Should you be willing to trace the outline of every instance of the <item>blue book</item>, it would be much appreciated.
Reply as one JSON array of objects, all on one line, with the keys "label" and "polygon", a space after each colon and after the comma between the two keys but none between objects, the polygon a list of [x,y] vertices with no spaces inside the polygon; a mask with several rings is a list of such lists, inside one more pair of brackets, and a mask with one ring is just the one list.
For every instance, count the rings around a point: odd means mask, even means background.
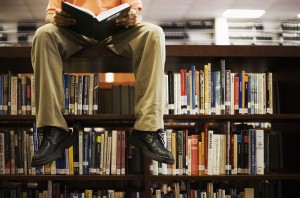
[{"label": "blue book", "polygon": [[190,77],[189,73],[187,73],[186,78],[186,87],[187,101],[187,114],[190,114],[190,79],[189,81]]},{"label": "blue book", "polygon": [[191,98],[192,96],[191,100],[192,98],[192,105],[191,103],[192,108],[191,110],[192,114],[196,114],[194,112],[196,109],[196,93],[195,89],[196,91],[195,86],[196,86],[195,83],[195,66],[191,66],[191,75],[192,73],[191,79],[192,77],[191,82],[191,89],[192,87],[191,91],[192,89]]},{"label": "blue book", "polygon": [[64,75],[63,81],[65,100],[65,110],[64,114],[67,115],[69,114],[69,110],[70,96],[70,74],[64,74],[63,77]]}]

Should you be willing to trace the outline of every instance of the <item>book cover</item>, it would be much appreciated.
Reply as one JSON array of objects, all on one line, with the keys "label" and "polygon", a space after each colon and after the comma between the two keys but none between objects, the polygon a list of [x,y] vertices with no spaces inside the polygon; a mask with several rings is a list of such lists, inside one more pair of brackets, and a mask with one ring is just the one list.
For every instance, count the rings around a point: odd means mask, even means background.
[{"label": "book cover", "polygon": [[62,2],[62,10],[63,10],[70,14],[72,18],[76,19],[76,24],[68,28],[78,33],[93,39],[99,40],[103,40],[110,36],[111,36],[121,31],[127,28],[123,26],[116,26],[116,19],[121,16],[127,13],[130,9],[130,5],[127,3],[125,3],[110,9],[100,13],[99,15],[95,16],[95,14],[89,10],[66,2]]},{"label": "book cover", "polygon": [[191,136],[191,175],[198,175],[199,173],[199,163],[198,165],[199,160],[199,156],[198,143],[198,139],[199,139],[198,135],[194,134],[192,135]]}]

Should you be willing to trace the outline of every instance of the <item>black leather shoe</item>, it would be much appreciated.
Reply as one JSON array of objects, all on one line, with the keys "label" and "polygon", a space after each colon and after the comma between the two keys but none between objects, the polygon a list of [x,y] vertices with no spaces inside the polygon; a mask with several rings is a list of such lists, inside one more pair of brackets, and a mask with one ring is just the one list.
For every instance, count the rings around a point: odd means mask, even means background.
[{"label": "black leather shoe", "polygon": [[127,138],[128,143],[132,144],[133,145],[142,149],[143,153],[152,159],[163,163],[172,164],[174,163],[174,159],[172,153],[164,147],[163,140],[159,129],[157,132],[150,132],[144,131],[134,130],[131,135],[130,134]]},{"label": "black leather shoe", "polygon": [[68,133],[62,129],[55,127],[50,126],[52,127],[44,127],[42,128],[43,132],[43,139],[40,146],[37,152],[35,152],[32,158],[31,166],[36,167],[34,166],[39,166],[43,165],[48,164],[59,158],[66,148],[70,147],[73,144],[74,140],[74,136],[70,133]]}]

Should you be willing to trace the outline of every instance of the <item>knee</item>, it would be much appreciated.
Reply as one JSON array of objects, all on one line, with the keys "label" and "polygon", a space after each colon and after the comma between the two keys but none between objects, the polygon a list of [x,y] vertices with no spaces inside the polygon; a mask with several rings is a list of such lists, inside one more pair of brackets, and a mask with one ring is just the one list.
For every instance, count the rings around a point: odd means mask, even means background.
[{"label": "knee", "polygon": [[162,28],[154,24],[147,23],[143,26],[145,27],[143,28],[145,32],[146,32],[154,38],[159,38],[164,40],[165,39],[165,35]]},{"label": "knee", "polygon": [[56,28],[56,26],[52,24],[47,24],[45,25],[44,25],[38,28],[35,33],[34,40],[39,41],[46,41],[55,30]]}]

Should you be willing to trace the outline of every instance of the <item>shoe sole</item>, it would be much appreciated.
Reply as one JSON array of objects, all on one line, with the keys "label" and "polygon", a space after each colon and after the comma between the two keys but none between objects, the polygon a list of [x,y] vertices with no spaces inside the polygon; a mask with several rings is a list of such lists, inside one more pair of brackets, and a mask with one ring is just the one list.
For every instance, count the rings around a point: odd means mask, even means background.
[{"label": "shoe sole", "polygon": [[148,149],[144,144],[144,143],[137,138],[131,135],[128,137],[127,138],[127,142],[134,146],[141,148],[143,153],[149,157],[150,158],[157,161],[168,164],[174,164],[174,160],[166,158],[161,156],[156,156],[158,155],[154,154],[150,151]]},{"label": "shoe sole", "polygon": [[61,156],[64,150],[64,149],[68,148],[73,145],[74,138],[75,137],[71,136],[69,138],[62,142],[53,154],[47,157],[47,159],[40,160],[31,162],[31,166],[35,167],[36,166],[40,166],[51,163],[57,159]]}]

